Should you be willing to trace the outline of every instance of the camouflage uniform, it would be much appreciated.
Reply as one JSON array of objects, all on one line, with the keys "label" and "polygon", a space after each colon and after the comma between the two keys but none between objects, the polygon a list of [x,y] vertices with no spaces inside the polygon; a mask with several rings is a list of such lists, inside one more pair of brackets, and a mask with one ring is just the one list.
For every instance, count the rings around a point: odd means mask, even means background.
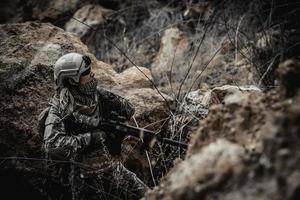
[{"label": "camouflage uniform", "polygon": [[[93,144],[92,137],[92,126],[96,126],[101,118],[111,118],[117,115],[129,120],[134,112],[134,108],[128,101],[121,97],[102,89],[97,89],[97,91],[93,96],[85,97],[81,94],[77,93],[77,90],[64,88],[51,99],[51,107],[45,125],[44,143],[47,154],[54,160],[69,160],[73,162],[51,165],[56,162],[48,162],[48,167],[53,173],[52,177],[57,177],[60,183],[64,183],[69,193],[71,192],[72,199],[137,199],[142,197],[148,188],[136,175],[128,170],[118,161],[116,161],[110,154],[118,154],[120,150],[122,139],[113,133],[107,133],[101,132],[101,139],[97,144]],[[56,186],[52,186],[54,191]],[[62,198],[58,196],[54,198]]]}]

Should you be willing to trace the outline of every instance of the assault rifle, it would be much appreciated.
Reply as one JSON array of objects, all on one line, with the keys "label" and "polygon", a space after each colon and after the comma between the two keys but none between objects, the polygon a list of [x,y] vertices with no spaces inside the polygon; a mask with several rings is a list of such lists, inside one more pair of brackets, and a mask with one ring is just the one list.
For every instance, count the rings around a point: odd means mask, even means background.
[{"label": "assault rifle", "polygon": [[97,128],[98,128],[106,132],[113,132],[118,134],[129,135],[140,138],[143,142],[146,145],[150,145],[156,141],[166,144],[180,147],[184,149],[187,149],[187,144],[167,138],[161,136],[160,134],[146,129],[135,127],[119,121],[107,119],[102,121]]}]

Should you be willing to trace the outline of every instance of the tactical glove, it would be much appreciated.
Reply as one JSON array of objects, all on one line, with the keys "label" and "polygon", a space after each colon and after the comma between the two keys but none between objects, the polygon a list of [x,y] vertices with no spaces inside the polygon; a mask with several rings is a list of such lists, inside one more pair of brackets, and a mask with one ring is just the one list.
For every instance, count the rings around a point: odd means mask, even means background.
[{"label": "tactical glove", "polygon": [[121,151],[121,147],[123,140],[125,136],[125,135],[117,133],[113,133],[111,132],[106,134],[106,138],[105,143],[108,149],[110,154],[113,156],[115,156],[120,155]]},{"label": "tactical glove", "polygon": [[91,144],[94,145],[103,144],[105,140],[105,133],[101,132],[97,132],[99,131],[95,132],[92,132],[91,135]]}]

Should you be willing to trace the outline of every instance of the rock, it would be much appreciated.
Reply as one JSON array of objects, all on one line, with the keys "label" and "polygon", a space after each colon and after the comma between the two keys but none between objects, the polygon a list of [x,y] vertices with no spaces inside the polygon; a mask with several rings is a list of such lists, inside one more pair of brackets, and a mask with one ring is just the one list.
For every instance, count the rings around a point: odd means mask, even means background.
[{"label": "rock", "polygon": [[[154,89],[152,84],[148,79],[152,80],[151,74],[149,70],[143,67],[139,67],[139,70],[134,66],[127,69],[121,73],[116,75],[115,78],[119,84],[114,86],[111,90],[116,93],[129,99],[131,103],[135,106],[136,110],[135,115],[134,115],[138,122],[141,127],[154,122],[158,119],[161,119],[167,117],[169,113],[169,111],[165,101],[159,93]],[[166,100],[169,105],[173,102],[172,98],[166,94],[162,93]]]},{"label": "rock", "polygon": [[216,87],[210,90],[208,89],[201,89],[188,93],[184,99],[182,104],[180,105],[180,109],[178,110],[186,110],[192,113],[196,116],[198,116],[196,113],[201,111],[200,107],[206,108],[207,111],[202,114],[208,113],[207,109],[211,106],[215,104],[225,103],[226,105],[233,104],[242,104],[248,98],[249,94],[253,93],[258,94],[262,92],[260,89],[255,86],[250,85],[248,86],[240,86],[226,85],[222,85],[224,86]]},{"label": "rock", "polygon": [[197,24],[200,19],[201,22],[206,21],[207,21],[212,12],[212,3],[211,1],[205,2],[198,2],[196,3],[191,1],[187,4],[187,8],[184,12],[183,15],[185,18],[195,20]]},{"label": "rock", "polygon": [[[196,71],[197,75],[201,73],[201,79],[199,79],[199,83],[203,82],[213,87],[219,87],[225,85],[232,85],[236,84],[241,85],[250,85],[254,83],[253,78],[253,71],[252,66],[247,63],[243,61],[242,63],[237,64],[235,60],[231,60],[227,57],[233,52],[229,52],[226,54],[219,52],[213,59],[212,54],[206,53],[203,57],[206,62],[202,65],[206,67],[206,63],[212,58],[212,59],[205,69],[204,71],[200,70]],[[224,48],[226,48],[226,44],[225,46]]]},{"label": "rock", "polygon": [[[299,124],[300,114],[300,94],[292,99],[282,101],[276,93],[260,93],[250,93],[246,104],[238,104],[239,108],[232,112],[227,109],[227,104],[216,104],[211,106],[209,114],[200,124],[198,131],[201,130],[202,134],[198,134],[196,138],[192,138],[188,153],[186,159],[175,166],[161,182],[159,186],[155,188],[146,195],[147,199],[226,199],[230,200],[249,199],[287,199],[291,200],[299,198],[299,194],[300,183],[299,178],[300,148],[299,144],[300,140],[299,133],[300,128]],[[215,139],[196,147],[193,139],[205,141],[208,136]],[[229,136],[230,132],[235,132],[235,136]],[[210,126],[204,131],[204,126]],[[252,149],[254,143],[256,147]]]},{"label": "rock", "polygon": [[[102,6],[98,5],[87,4],[78,10],[77,10],[73,16],[65,25],[65,30],[69,32],[75,33],[78,37],[82,37],[87,33],[90,28],[96,25],[98,25],[104,22],[106,17],[110,16],[113,12],[112,10],[103,8]],[[72,18],[76,18],[78,20],[76,20]],[[78,22],[81,21],[82,23]]]},{"label": "rock", "polygon": [[213,104],[217,102],[220,103],[225,103],[226,105],[233,104],[243,104],[243,102],[247,101],[249,94],[255,93],[257,94],[263,92],[257,87],[252,85],[248,86],[239,86],[227,85],[223,85],[225,86],[217,87],[213,88],[211,92],[211,97],[210,104]]},{"label": "rock", "polygon": [[195,90],[197,91],[193,91],[187,94],[179,108],[180,113],[184,113],[193,117],[205,118],[208,113],[208,109],[210,101],[211,93],[211,91],[207,91]]},{"label": "rock", "polygon": [[121,86],[123,90],[129,90],[135,88],[135,89],[142,88],[149,88],[153,87],[153,86],[149,80],[153,81],[152,78],[151,71],[150,73],[149,69],[142,67],[136,67],[134,66],[127,69],[121,73],[119,74],[117,74],[117,79]]},{"label": "rock", "polygon": [[286,199],[291,200],[298,199],[300,195],[299,189],[300,187],[300,181],[299,176],[300,172],[299,168],[300,160],[299,132],[300,128],[298,121],[300,116],[300,96],[297,96],[294,102],[286,107],[282,113],[282,111],[273,116],[272,129],[270,130],[270,134],[263,138],[263,154],[259,159],[249,164],[244,175],[236,177],[236,181],[232,182],[232,186],[225,191],[217,195],[223,199],[238,199],[242,198],[251,199]]},{"label": "rock", "polygon": [[283,97],[292,97],[296,95],[299,91],[300,85],[300,62],[298,62],[294,60],[286,60],[286,61],[280,64],[277,70],[277,72],[279,79],[281,89],[281,93]]},{"label": "rock", "polygon": [[200,122],[199,127],[192,135],[191,143],[189,147],[188,154],[191,154],[206,145],[219,138],[225,138],[230,141],[238,143],[251,151],[261,151],[261,138],[265,130],[266,124],[261,124],[268,118],[270,110],[266,110],[265,105],[263,102],[264,96],[258,88],[252,86],[248,87],[227,86],[219,87],[211,89],[209,113],[207,117]]},{"label": "rock", "polygon": [[46,0],[48,1],[40,1],[36,2],[32,1],[32,16],[34,19],[43,20],[48,19],[46,20],[56,19],[64,14],[66,14],[74,12],[84,1],[80,0],[54,0],[50,1]]},{"label": "rock", "polygon": [[[237,135],[239,141],[243,141],[242,144],[247,143],[246,148],[253,149],[260,147],[256,142],[256,137],[250,134],[247,136],[239,136],[239,127],[233,128],[232,123],[228,118],[241,117],[235,121],[240,127],[240,123],[246,123],[249,116],[246,114],[250,111],[245,111],[244,108],[248,107],[251,98],[260,98],[262,95],[261,90],[254,86],[240,86],[240,87],[228,85],[223,85],[225,86],[213,88],[212,90],[198,90],[190,92],[183,98],[183,102],[179,105],[175,116],[170,119],[170,128],[174,132],[172,133],[179,132],[183,135],[183,138],[188,138],[192,135],[191,145],[193,150],[194,146],[202,147],[201,143],[205,145],[213,141],[207,138],[217,138],[221,135],[232,141],[235,141],[235,136],[230,135],[232,134]],[[224,104],[226,107],[226,112],[228,112],[228,116],[224,115],[224,111],[219,110],[214,114],[216,107],[213,106],[219,104]],[[231,124],[227,127],[230,131],[223,133],[218,132],[224,127],[220,127],[220,122],[224,122],[221,120],[225,120],[224,123],[225,127],[228,120],[229,120],[228,124]],[[207,126],[201,124],[202,119],[206,123],[211,123],[208,128],[203,131],[199,136],[198,131]],[[253,116],[259,117],[259,111],[252,105],[253,109],[258,112]],[[214,132],[215,131],[219,133],[220,135],[216,136]],[[213,134],[207,136],[207,132]],[[208,141],[208,143],[202,143],[204,141]],[[193,133],[197,132],[193,137],[193,135]],[[223,106],[216,106],[219,108]],[[241,129],[247,129],[245,127]]]},{"label": "rock", "polygon": [[151,67],[151,71],[155,80],[161,85],[165,85],[169,83],[168,80],[172,67],[172,72],[171,76],[173,77],[173,81],[175,81],[174,78],[182,75],[185,71],[184,67],[180,66],[179,64],[183,59],[188,46],[187,38],[185,34],[177,28],[172,28],[165,30],[161,40],[160,48]]},{"label": "rock", "polygon": [[172,169],[165,179],[161,183],[162,187],[157,191],[148,194],[147,199],[198,199],[204,199],[204,198],[208,192],[217,191],[219,186],[226,183],[230,183],[230,177],[240,174],[243,170],[243,160],[245,156],[244,150],[241,146],[229,142],[221,139],[205,147],[199,152],[192,155]]},{"label": "rock", "polygon": [[[156,90],[152,89],[152,85],[148,79],[135,67],[130,67],[121,73],[117,74],[116,78],[118,81],[119,85],[112,89],[114,92],[123,96],[129,100],[133,104],[136,109],[134,116],[136,120],[137,124],[133,121],[130,123],[134,126],[143,127],[147,126],[147,130],[148,129],[156,131],[160,128],[161,123],[155,123],[160,119],[164,119],[170,114],[167,106],[165,101],[159,94]],[[132,137],[127,137],[123,143],[123,151],[121,155],[127,167],[136,173],[140,177],[144,177],[143,181],[147,183],[152,182],[149,166],[149,164],[145,156],[144,151],[138,151],[141,147],[142,144],[140,140]],[[152,80],[151,74],[149,70],[143,67],[139,67],[140,70]],[[172,98],[167,95],[163,94],[169,104],[173,103],[172,102]]]},{"label": "rock", "polygon": [[[165,118],[169,115],[169,111],[165,101],[163,99],[156,91],[150,88],[138,88],[136,89],[129,90],[124,93],[125,97],[130,100],[131,104],[132,102],[135,107],[137,107],[136,112],[134,116],[135,116],[139,123],[139,126],[142,127],[150,124],[151,123],[155,122],[159,119],[161,119]],[[166,95],[164,95],[164,96],[169,104],[172,102],[172,99]]]}]

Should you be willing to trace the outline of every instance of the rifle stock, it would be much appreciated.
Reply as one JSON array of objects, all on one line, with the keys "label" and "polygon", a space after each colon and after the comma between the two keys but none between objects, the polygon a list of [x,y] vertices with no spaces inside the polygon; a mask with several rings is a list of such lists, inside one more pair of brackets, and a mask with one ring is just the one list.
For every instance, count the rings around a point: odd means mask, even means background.
[{"label": "rifle stock", "polygon": [[105,120],[101,122],[97,128],[109,133],[110,132],[121,133],[119,134],[129,135],[140,138],[145,143],[149,145],[152,141],[156,141],[173,146],[177,146],[183,148],[183,149],[187,149],[187,144],[182,142],[177,141],[167,138],[163,137],[156,133],[152,131],[145,129],[136,127],[129,125],[128,124],[113,120]]}]

